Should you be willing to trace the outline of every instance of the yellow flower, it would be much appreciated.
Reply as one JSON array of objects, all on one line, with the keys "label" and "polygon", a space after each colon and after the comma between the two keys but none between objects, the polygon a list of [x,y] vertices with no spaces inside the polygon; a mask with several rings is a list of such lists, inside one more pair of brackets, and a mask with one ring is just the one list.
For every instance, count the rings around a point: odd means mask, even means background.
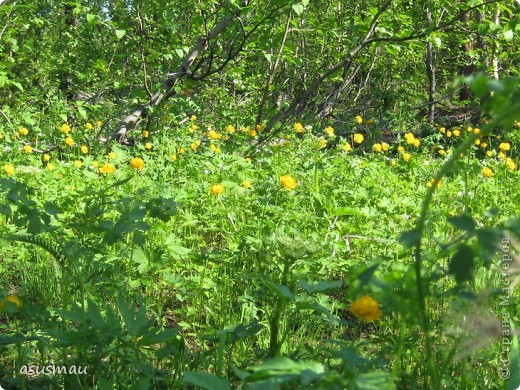
[{"label": "yellow flower", "polygon": [[227,125],[226,129],[227,133],[232,134],[235,132],[235,127],[233,125],[229,124],[230,125]]},{"label": "yellow flower", "polygon": [[194,124],[191,124],[189,128],[189,132],[192,133],[194,133],[197,129],[198,131],[198,126]]},{"label": "yellow flower", "polygon": [[80,168],[81,167],[83,163],[79,160],[75,160],[74,162],[74,166],[77,168]]},{"label": "yellow flower", "polygon": [[73,141],[72,137],[67,137],[65,140],[65,144],[70,147],[74,145],[74,139]]},{"label": "yellow flower", "polygon": [[255,128],[257,132],[258,131],[259,132],[263,130],[263,125],[261,124],[257,124]]},{"label": "yellow flower", "polygon": [[358,115],[354,118],[355,123],[357,124],[361,124],[363,123],[363,119],[362,116]]},{"label": "yellow flower", "polygon": [[98,161],[93,161],[92,163],[92,167],[97,168],[99,164]]},{"label": "yellow flower", "polygon": [[81,153],[86,154],[88,154],[89,150],[87,146],[86,145],[82,145],[80,148]]},{"label": "yellow flower", "polygon": [[24,136],[28,134],[29,132],[27,128],[23,127],[19,127],[19,133]]},{"label": "yellow flower", "polygon": [[361,133],[358,133],[354,134],[354,135],[353,139],[355,143],[360,144],[364,141],[364,137]]},{"label": "yellow flower", "polygon": [[135,157],[130,160],[130,167],[136,170],[142,170],[144,167],[144,160],[138,157]]},{"label": "yellow flower", "polygon": [[152,143],[150,142],[146,142],[145,145],[145,149],[149,150],[152,149]]},{"label": "yellow flower", "polygon": [[96,124],[99,128],[100,127],[103,125],[103,121],[98,120],[97,122],[96,120]]},{"label": "yellow flower", "polygon": [[46,169],[50,171],[55,169],[55,165],[52,163],[48,163],[46,167]]},{"label": "yellow flower", "polygon": [[413,143],[414,147],[418,148],[419,147],[421,143],[419,139],[415,138]]},{"label": "yellow flower", "polygon": [[440,155],[445,155],[446,153],[444,149],[439,149],[438,152]]},{"label": "yellow flower", "polygon": [[473,130],[473,134],[476,134],[477,135],[481,133],[481,130],[478,128],[474,128]]},{"label": "yellow flower", "polygon": [[192,151],[196,151],[197,149],[200,144],[201,143],[197,144],[196,140],[195,142],[194,142],[190,144],[190,148]]},{"label": "yellow flower", "polygon": [[484,149],[485,148],[489,145],[488,144],[484,142],[480,144],[480,147]]},{"label": "yellow flower", "polygon": [[246,189],[250,189],[251,187],[251,182],[248,180],[244,180],[242,183],[242,187]]},{"label": "yellow flower", "polygon": [[415,137],[413,133],[407,132],[404,137],[406,142],[409,144],[414,144],[416,138]]},{"label": "yellow flower", "polygon": [[320,149],[326,148],[327,144],[327,141],[323,139],[319,139],[319,145]]},{"label": "yellow flower", "polygon": [[115,167],[113,164],[109,163],[104,163],[99,169],[99,173],[104,174],[111,174],[115,172]]},{"label": "yellow flower", "polygon": [[493,152],[492,150],[488,150],[487,152],[486,150],[486,154],[488,157],[492,157],[493,156]]},{"label": "yellow flower", "polygon": [[177,154],[172,154],[170,157],[171,161],[176,161],[177,159]]},{"label": "yellow flower", "polygon": [[405,148],[402,146],[398,146],[397,150],[400,154],[401,153],[405,151]]},{"label": "yellow flower", "polygon": [[516,170],[517,166],[517,165],[513,159],[509,158],[507,158],[506,161],[507,168],[510,170]]},{"label": "yellow flower", "polygon": [[219,183],[220,184],[216,184],[210,187],[210,191],[213,195],[217,196],[223,193],[224,191],[224,187],[223,185]]},{"label": "yellow flower", "polygon": [[467,129],[468,134],[469,133],[472,133],[473,131],[473,129],[470,125]]},{"label": "yellow flower", "polygon": [[372,148],[373,148],[374,153],[375,152],[380,152],[382,151],[382,147],[381,143],[375,143]]},{"label": "yellow flower", "polygon": [[186,152],[185,151],[183,148],[178,148],[177,151],[178,154],[182,154]]},{"label": "yellow flower", "polygon": [[29,145],[24,145],[23,148],[24,152],[28,154],[32,153],[33,152],[33,148]]},{"label": "yellow flower", "polygon": [[446,131],[447,130],[443,127],[441,127],[440,126],[439,131],[444,134]]},{"label": "yellow flower", "polygon": [[222,135],[214,130],[210,130],[208,134],[209,138],[213,140],[221,139],[222,137]]},{"label": "yellow flower", "polygon": [[382,313],[378,306],[378,302],[370,296],[364,296],[357,299],[352,302],[350,307],[350,311],[358,317],[366,321],[373,321],[379,319]]},{"label": "yellow flower", "polygon": [[217,154],[221,154],[221,149],[215,145],[213,144],[210,145],[210,150],[211,150]]},{"label": "yellow flower", "polygon": [[480,139],[476,139],[474,142],[474,144],[478,146],[479,144],[480,146],[481,140]]},{"label": "yellow flower", "polygon": [[147,130],[142,130],[142,137],[145,138],[149,137],[149,131]]},{"label": "yellow flower", "polygon": [[325,131],[325,132],[328,136],[333,137],[335,136],[335,132],[333,127],[329,126],[327,126],[324,131]]},{"label": "yellow flower", "polygon": [[6,174],[10,176],[10,175],[14,174],[15,170],[15,169],[14,165],[10,164],[6,164],[5,166],[4,164],[4,169],[6,173]]},{"label": "yellow flower", "polygon": [[389,144],[384,142],[383,143],[382,141],[381,146],[382,151],[388,151],[389,149]]},{"label": "yellow flower", "polygon": [[506,157],[505,153],[501,151],[501,152],[498,153],[498,158],[502,160],[504,160]]},{"label": "yellow flower", "polygon": [[482,170],[482,175],[487,178],[493,177],[494,173],[492,169],[488,167],[484,167]]},{"label": "yellow flower", "polygon": [[395,159],[391,159],[393,160],[390,160],[390,166],[395,166],[397,165],[397,161]]},{"label": "yellow flower", "polygon": [[64,133],[64,134],[68,134],[71,130],[71,126],[70,128],[69,124],[65,123],[60,126],[60,131]]},{"label": "yellow flower", "polygon": [[250,157],[246,157],[245,160],[246,163],[251,163],[252,161],[252,159]]},{"label": "yellow flower", "polygon": [[499,144],[499,150],[502,151],[508,151],[512,148],[511,147],[510,143],[506,142],[503,142]]},{"label": "yellow flower", "polygon": [[194,121],[198,118],[194,115],[191,115],[190,118],[191,121]]},{"label": "yellow flower", "polygon": [[89,122],[88,121],[85,125],[86,129],[90,130],[93,129],[93,125]]},{"label": "yellow flower", "polygon": [[[425,185],[429,188],[431,188],[435,183],[435,179],[433,178]],[[442,183],[442,181],[441,179],[438,183],[437,181],[436,188],[439,188]]]},{"label": "yellow flower", "polygon": [[0,312],[4,312],[6,308],[6,303],[16,306],[17,309],[22,307],[22,302],[20,298],[18,296],[14,295],[9,295],[2,301],[0,301]]},{"label": "yellow flower", "polygon": [[348,152],[352,149],[351,144],[347,142],[343,145],[342,149],[343,151]]},{"label": "yellow flower", "polygon": [[290,191],[294,189],[296,187],[297,183],[296,179],[289,175],[284,175],[280,177],[280,181],[282,185],[286,190]]},{"label": "yellow flower", "polygon": [[303,133],[304,131],[304,127],[300,122],[296,122],[294,125],[294,129],[296,133]]},{"label": "yellow flower", "polygon": [[411,158],[412,157],[410,153],[405,152],[405,153],[402,154],[402,156],[405,161],[409,161]]},{"label": "yellow flower", "polygon": [[116,154],[115,152],[109,152],[107,155],[107,157],[111,159],[115,159],[117,155]]},{"label": "yellow flower", "polygon": [[256,130],[252,129],[250,130],[249,130],[248,134],[250,135],[248,136],[255,137],[257,136],[257,134]]},{"label": "yellow flower", "polygon": [[454,132],[452,133],[454,137],[459,137],[460,135],[460,130],[456,129],[452,131]]}]

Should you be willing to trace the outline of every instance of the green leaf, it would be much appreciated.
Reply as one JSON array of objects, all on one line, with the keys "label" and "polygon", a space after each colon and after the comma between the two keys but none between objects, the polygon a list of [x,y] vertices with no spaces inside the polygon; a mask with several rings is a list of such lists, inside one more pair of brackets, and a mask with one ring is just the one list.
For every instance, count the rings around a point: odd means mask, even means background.
[{"label": "green leaf", "polygon": [[220,378],[213,374],[208,373],[204,372],[195,371],[193,372],[185,372],[181,379],[184,383],[192,385],[202,389],[209,390],[227,390],[231,389],[230,383],[228,379],[224,378]]},{"label": "green leaf", "polygon": [[296,4],[292,6],[292,8],[297,15],[299,16],[303,13],[304,9],[304,5],[302,4]]},{"label": "green leaf", "polygon": [[126,32],[126,30],[117,30],[115,31],[117,39],[120,40],[125,36]]},{"label": "green leaf", "polygon": [[86,19],[88,23],[92,23],[93,21],[97,19],[97,15],[93,14],[87,14],[86,17]]},{"label": "green leaf", "polygon": [[179,244],[179,240],[174,234],[170,234],[166,239],[164,243],[165,248],[167,249],[169,254],[176,259],[180,259],[185,257],[189,254],[191,253],[191,249],[184,247],[183,246]]},{"label": "green leaf", "polygon": [[507,42],[511,42],[512,41],[514,37],[514,33],[513,30],[508,30],[504,32],[504,38]]},{"label": "green leaf", "polygon": [[456,228],[462,230],[469,232],[471,232],[475,231],[476,227],[476,222],[470,215],[464,214],[463,215],[451,217],[448,218],[448,222]]},{"label": "green leaf", "polygon": [[268,281],[267,280],[266,284],[269,289],[270,290],[281,299],[286,302],[291,301],[295,301],[295,298],[291,291],[285,286],[272,282]]},{"label": "green leaf", "polygon": [[465,245],[461,245],[455,254],[450,261],[448,267],[448,272],[454,276],[458,284],[464,283],[466,281],[470,281],[473,279],[475,266],[474,263],[474,255],[472,250],[469,246]]},{"label": "green leaf", "polygon": [[404,246],[410,248],[415,246],[420,240],[421,236],[420,232],[416,229],[412,229],[401,234],[398,240],[399,243]]}]

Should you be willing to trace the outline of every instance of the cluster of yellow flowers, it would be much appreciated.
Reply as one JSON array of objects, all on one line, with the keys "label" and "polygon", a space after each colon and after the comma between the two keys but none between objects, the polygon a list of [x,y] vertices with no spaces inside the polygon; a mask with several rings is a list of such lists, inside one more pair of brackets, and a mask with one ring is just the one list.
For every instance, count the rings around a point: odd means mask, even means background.
[{"label": "cluster of yellow flowers", "polygon": [[419,138],[416,138],[414,134],[410,132],[407,132],[404,137],[407,144],[413,145],[413,146],[417,148],[420,146],[421,142]]},{"label": "cluster of yellow flowers", "polygon": [[[281,175],[279,179],[281,184],[287,191],[291,191],[295,189],[297,185],[297,180],[290,175],[286,174],[287,175]],[[224,193],[225,189],[224,184],[219,183],[212,185],[209,189],[210,193],[215,196],[218,196]],[[246,179],[247,180],[243,180],[241,184],[244,189],[249,189],[253,186],[250,181]]]}]

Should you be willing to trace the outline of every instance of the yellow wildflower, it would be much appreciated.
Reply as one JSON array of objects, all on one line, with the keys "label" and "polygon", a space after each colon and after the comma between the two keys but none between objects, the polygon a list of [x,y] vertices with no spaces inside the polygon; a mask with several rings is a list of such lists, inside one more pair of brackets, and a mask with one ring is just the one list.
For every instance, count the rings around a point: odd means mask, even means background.
[{"label": "yellow wildflower", "polygon": [[46,169],[50,171],[55,169],[55,165],[52,163],[48,163],[46,167]]},{"label": "yellow wildflower", "polygon": [[360,144],[364,141],[364,137],[363,134],[359,133],[358,133],[354,134],[354,135],[353,139],[355,143]]},{"label": "yellow wildflower", "polygon": [[60,126],[60,131],[64,133],[64,134],[68,134],[71,130],[71,128],[69,124],[65,123]]},{"label": "yellow wildflower", "polygon": [[44,162],[49,162],[51,158],[51,156],[49,154],[45,153],[42,158]]},{"label": "yellow wildflower", "polygon": [[190,118],[191,121],[193,121],[197,120],[197,117],[195,115],[191,115]]},{"label": "yellow wildflower", "polygon": [[176,161],[177,159],[177,154],[172,154],[170,157],[171,161]]},{"label": "yellow wildflower", "polygon": [[506,157],[505,153],[501,151],[501,152],[498,153],[498,158],[502,160],[506,159]]},{"label": "yellow wildflower", "polygon": [[109,152],[107,155],[108,158],[111,159],[115,159],[117,155],[116,154],[115,152]]},{"label": "yellow wildflower", "polygon": [[414,147],[418,148],[420,145],[421,144],[420,140],[416,138],[417,139],[414,139],[413,143]]},{"label": "yellow wildflower", "polygon": [[178,148],[177,150],[177,154],[181,154],[185,153],[185,150],[182,148]]},{"label": "yellow wildflower", "polygon": [[516,170],[517,166],[516,162],[512,159],[508,157],[506,160],[506,164],[508,169],[511,170]]},{"label": "yellow wildflower", "polygon": [[257,131],[253,129],[252,129],[250,130],[249,130],[248,134],[250,135],[248,136],[255,137],[257,136]]},{"label": "yellow wildflower", "polygon": [[96,120],[96,124],[99,128],[100,127],[103,125],[103,121],[99,120],[97,122]]},{"label": "yellow wildflower", "polygon": [[294,129],[296,133],[303,133],[304,131],[304,127],[300,122],[296,122],[294,125]]},{"label": "yellow wildflower", "polygon": [[72,137],[67,137],[65,140],[65,144],[70,147],[74,145],[74,141]]},{"label": "yellow wildflower", "polygon": [[251,163],[252,161],[252,159],[250,157],[246,157],[245,160],[246,163]]},{"label": "yellow wildflower", "polygon": [[389,144],[384,142],[383,143],[382,141],[381,146],[382,151],[388,151],[389,149]]},{"label": "yellow wildflower", "polygon": [[452,131],[452,133],[454,137],[459,137],[460,135],[460,130],[456,129]]},{"label": "yellow wildflower", "polygon": [[244,180],[242,183],[242,187],[246,189],[250,189],[251,187],[251,182],[248,180]]},{"label": "yellow wildflower", "polygon": [[99,173],[104,174],[111,174],[115,172],[115,167],[113,164],[109,163],[106,163],[99,167]]},{"label": "yellow wildflower", "polygon": [[484,167],[482,170],[482,175],[487,178],[493,177],[494,173],[492,169],[488,167]]},{"label": "yellow wildflower", "polygon": [[210,145],[210,150],[211,150],[217,154],[220,154],[221,153],[221,149],[215,145],[213,144]]},{"label": "yellow wildflower", "polygon": [[222,184],[218,183],[210,187],[210,190],[211,194],[217,196],[223,193],[224,191],[224,187]]},{"label": "yellow wildflower", "polygon": [[143,138],[145,138],[149,137],[149,131],[147,130],[142,130],[142,132],[141,133]]},{"label": "yellow wildflower", "polygon": [[5,164],[4,167],[4,169],[7,175],[13,175],[15,171],[15,168],[13,164]]},{"label": "yellow wildflower", "polygon": [[14,295],[9,295],[2,301],[0,301],[0,312],[5,312],[6,310],[6,306],[10,305],[14,305],[17,309],[22,307],[22,302],[20,298],[18,296]]},{"label": "yellow wildflower", "polygon": [[382,151],[382,147],[381,143],[375,143],[372,148],[374,152],[380,152]]},{"label": "yellow wildflower", "polygon": [[79,168],[84,164],[79,160],[75,160],[74,162],[74,166],[77,168]]},{"label": "yellow wildflower", "polygon": [[149,150],[152,149],[152,143],[150,142],[146,142],[145,145],[145,149]]},{"label": "yellow wildflower", "polygon": [[327,126],[324,131],[325,131],[325,132],[328,136],[333,137],[335,136],[335,131],[333,127],[329,126]]},{"label": "yellow wildflower", "polygon": [[511,147],[510,143],[506,142],[503,142],[499,144],[499,150],[502,151],[508,151],[512,148]]},{"label": "yellow wildflower", "polygon": [[263,125],[261,124],[257,124],[255,128],[257,132],[258,131],[259,132],[263,130]]},{"label": "yellow wildflower", "polygon": [[88,154],[89,150],[87,146],[86,145],[82,145],[80,148],[81,153],[86,154]]},{"label": "yellow wildflower", "polygon": [[29,154],[33,152],[33,148],[29,145],[25,145],[24,144],[23,149],[26,154]]},{"label": "yellow wildflower", "polygon": [[144,160],[138,157],[135,157],[130,160],[130,167],[136,170],[142,170],[144,167]]},{"label": "yellow wildflower", "polygon": [[352,149],[352,147],[350,143],[346,142],[343,146],[342,149],[343,151],[348,152]]},{"label": "yellow wildflower", "polygon": [[297,183],[296,179],[289,175],[284,175],[280,177],[280,181],[282,185],[286,190],[290,191],[294,189],[296,187]]},{"label": "yellow wildflower", "polygon": [[402,154],[402,156],[405,161],[409,161],[411,158],[412,157],[410,153],[405,152],[405,153]]},{"label": "yellow wildflower", "polygon": [[355,123],[357,124],[361,124],[363,123],[363,119],[362,116],[358,115],[354,118]]},{"label": "yellow wildflower", "polygon": [[400,154],[401,153],[405,151],[405,148],[402,146],[398,146],[397,150]]},{"label": "yellow wildflower", "polygon": [[378,302],[370,296],[364,296],[357,299],[352,302],[350,307],[350,311],[358,317],[366,321],[373,321],[379,319],[382,313],[378,306]]},{"label": "yellow wildflower", "polygon": [[222,137],[222,135],[214,130],[210,130],[208,134],[209,138],[213,140],[221,139]]},{"label": "yellow wildflower", "polygon": [[86,129],[90,130],[93,129],[93,125],[89,122],[88,121],[85,125]]},{"label": "yellow wildflower", "polygon": [[28,134],[29,133],[28,129],[22,126],[23,127],[19,127],[19,133],[24,136]]},{"label": "yellow wildflower", "polygon": [[235,127],[233,125],[229,124],[230,125],[227,125],[226,129],[227,133],[232,134],[235,132]]},{"label": "yellow wildflower", "polygon": [[327,144],[327,141],[323,139],[319,139],[319,145],[320,149],[326,148]]}]

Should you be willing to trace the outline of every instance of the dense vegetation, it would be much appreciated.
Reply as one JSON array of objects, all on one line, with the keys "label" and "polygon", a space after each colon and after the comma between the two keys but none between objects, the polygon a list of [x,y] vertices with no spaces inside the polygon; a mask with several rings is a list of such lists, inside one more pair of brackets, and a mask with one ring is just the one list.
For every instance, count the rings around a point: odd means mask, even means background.
[{"label": "dense vegetation", "polygon": [[7,389],[289,388],[358,389],[518,388],[520,380],[518,280],[520,272],[520,201],[518,161],[520,107],[517,3],[505,1],[370,1],[366,2],[273,0],[208,2],[7,0],[0,4],[0,170],[0,386]]}]

